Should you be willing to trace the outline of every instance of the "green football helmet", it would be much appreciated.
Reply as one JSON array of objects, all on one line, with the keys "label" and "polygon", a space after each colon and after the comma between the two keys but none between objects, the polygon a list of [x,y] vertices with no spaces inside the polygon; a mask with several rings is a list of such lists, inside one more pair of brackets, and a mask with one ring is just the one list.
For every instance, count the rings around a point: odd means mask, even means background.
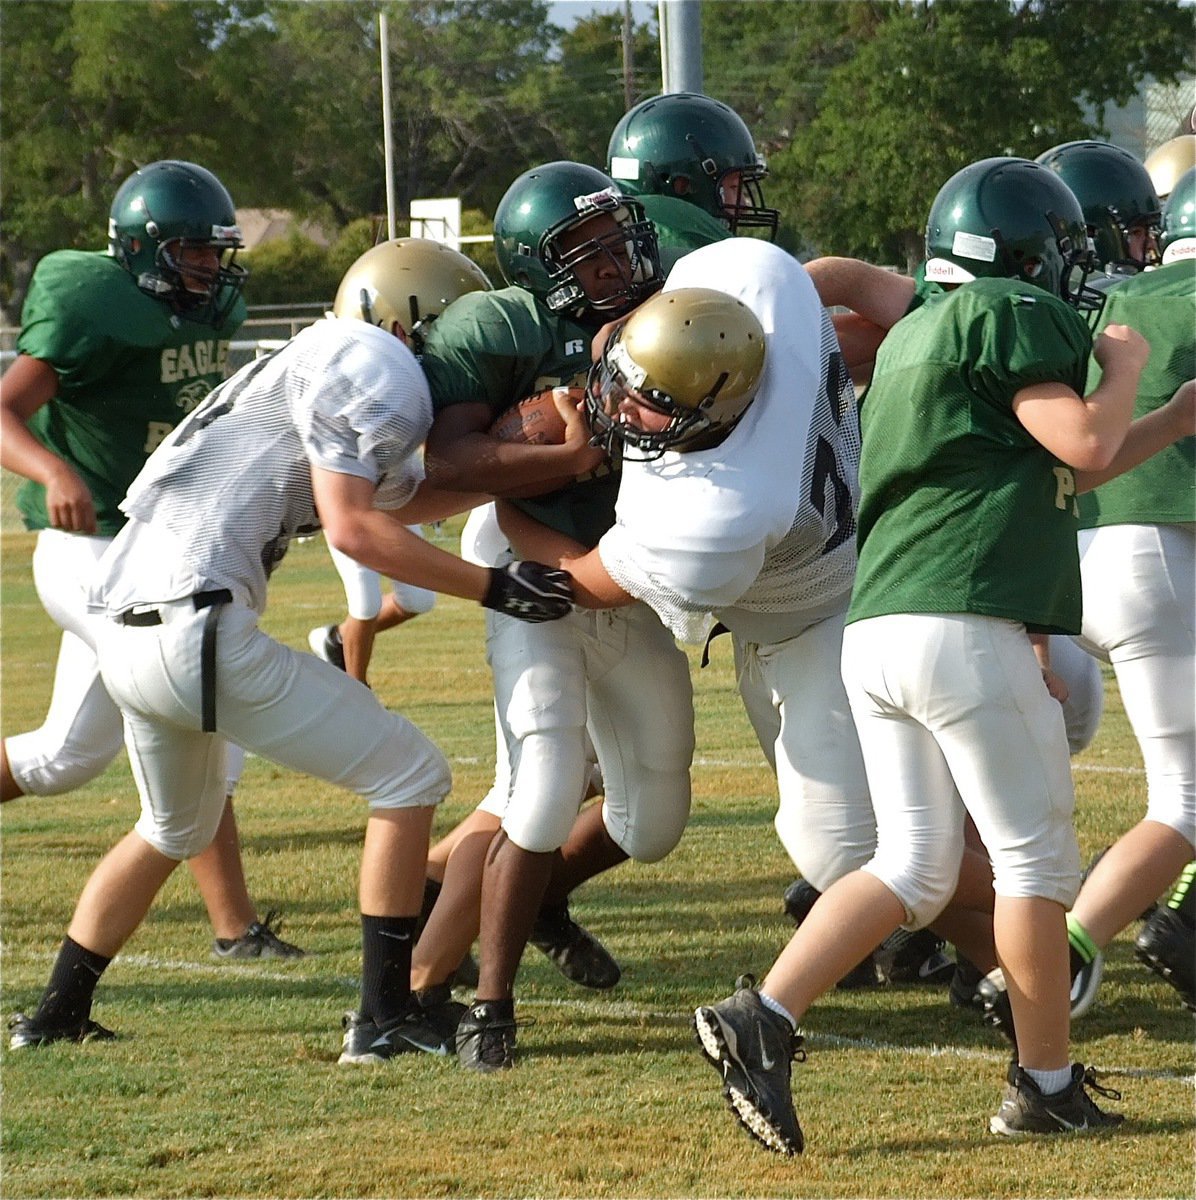
[{"label": "green football helmet", "polygon": [[1022,279],[1061,297],[1085,313],[1098,313],[1103,306],[1103,295],[1085,283],[1088,274],[1096,268],[1095,252],[1091,249],[1080,204],[1066,184],[1049,169],[1028,159],[995,157],[978,161],[954,174],[941,188],[932,205],[926,231],[926,279],[944,285],[963,283],[982,276]]},{"label": "green football helmet", "polygon": [[454,300],[469,292],[493,290],[485,272],[466,256],[434,240],[408,237],[389,240],[370,248],[351,265],[339,285],[332,311],[337,318],[359,319],[391,332],[397,323],[411,349],[419,355],[430,324]]},{"label": "green football helmet", "polygon": [[[1067,142],[1044,152],[1035,160],[1054,172],[1067,184],[1081,205],[1099,264],[1111,273],[1135,273],[1157,262],[1157,240],[1161,203],[1146,167],[1130,153],[1112,144],[1089,140]],[[1132,254],[1129,240],[1130,230],[1136,227],[1144,227],[1148,233],[1145,256],[1139,259]]]},{"label": "green football helmet", "polygon": [[1192,167],[1183,174],[1175,184],[1163,209],[1161,223],[1160,247],[1162,251],[1162,261],[1165,265],[1178,260],[1196,257],[1196,167]]},{"label": "green football helmet", "polygon": [[[646,99],[625,113],[612,132],[607,155],[609,175],[631,195],[657,194],[677,197],[689,201],[726,223],[732,233],[751,228],[765,229],[770,240],[776,237],[779,211],[765,206],[760,184],[768,170],[745,123],[731,107],[707,96],[693,93],[670,93]],[[723,189],[727,175],[739,173],[739,190]]]},{"label": "green football helmet", "polygon": [[[132,274],[142,292],[168,304],[178,316],[219,328],[233,308],[249,273],[233,260],[243,242],[231,196],[214,174],[194,163],[165,159],[140,168],[121,185],[111,205],[108,230],[109,252]],[[180,263],[179,250],[210,247],[218,251],[214,266],[207,268]]]},{"label": "green football helmet", "polygon": [[[527,170],[512,183],[497,207],[494,222],[494,243],[498,264],[507,282],[531,292],[554,312],[576,315],[622,313],[660,286],[661,272],[656,232],[637,201],[619,191],[610,178],[595,168],[570,161],[556,161]],[[620,281],[598,295],[589,294],[574,271],[582,262],[603,257],[618,268]],[[618,228],[569,248],[561,246],[562,236],[603,214],[611,214]]]},{"label": "green football helmet", "polygon": [[[741,300],[708,288],[682,288],[654,295],[615,329],[590,373],[586,393],[586,412],[597,443],[611,450],[618,444],[640,451],[640,461],[652,461],[670,448],[682,452],[707,448],[721,442],[735,428],[757,393],[764,367],[766,340],[760,321]],[[620,405],[628,396],[669,420],[662,429],[649,431],[620,420]]]}]

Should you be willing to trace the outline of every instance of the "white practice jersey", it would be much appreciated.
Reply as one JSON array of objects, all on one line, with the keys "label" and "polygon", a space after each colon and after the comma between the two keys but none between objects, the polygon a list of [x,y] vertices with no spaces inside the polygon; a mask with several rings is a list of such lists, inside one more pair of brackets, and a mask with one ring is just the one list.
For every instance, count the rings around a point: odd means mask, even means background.
[{"label": "white practice jersey", "polygon": [[268,577],[285,553],[291,538],[318,530],[310,466],[365,478],[376,485],[375,505],[394,508],[410,499],[424,476],[420,451],[433,417],[428,387],[415,358],[399,339],[362,321],[329,319],[305,329],[276,352],[252,362],[211,393],[152,454],[121,506],[130,519],[99,566],[89,601],[91,609],[116,613],[135,605],[177,600],[206,589],[229,588],[235,602],[263,612]]},{"label": "white practice jersey", "polygon": [[615,524],[597,547],[605,569],[623,589],[652,606],[678,638],[702,641],[713,616],[747,640],[772,642],[793,636],[849,592],[856,567],[855,532],[860,437],[855,397],[830,320],[805,269],[789,253],[758,239],[729,239],[687,254],[671,271],[664,291],[687,287],[713,288],[739,299],[757,315],[768,337],[765,366],[759,393],[729,437],[713,449],[684,453],[669,451],[653,462],[624,461]]}]

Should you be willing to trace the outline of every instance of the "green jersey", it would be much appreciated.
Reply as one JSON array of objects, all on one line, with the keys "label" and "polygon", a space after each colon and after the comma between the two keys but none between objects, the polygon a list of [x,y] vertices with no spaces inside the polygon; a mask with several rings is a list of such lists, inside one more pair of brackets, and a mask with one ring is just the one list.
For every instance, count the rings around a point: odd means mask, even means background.
[{"label": "green jersey", "polygon": [[[99,534],[114,535],[126,521],[118,506],[151,452],[224,378],[230,339],[245,319],[246,308],[240,299],[221,329],[174,318],[169,306],[141,292],[131,274],[106,253],[67,250],[50,253],[37,264],[24,307],[17,351],[52,365],[58,377],[57,395],[34,413],[27,425],[34,438],[77,470],[93,496]],[[44,486],[27,480],[18,493],[18,505],[27,529],[48,527]]]},{"label": "green jersey", "polygon": [[726,225],[697,205],[676,197],[649,194],[637,197],[657,232],[663,272],[666,276],[678,259],[690,252],[731,236]]},{"label": "green jersey", "polygon": [[1091,337],[1085,322],[1071,306],[1034,286],[1008,279],[982,279],[931,297],[896,325],[882,345],[862,418],[858,567],[848,620],[897,613],[972,613],[1023,621],[1031,630],[1076,633],[1080,626],[1080,590],[1074,473],[1025,431],[1011,410],[1014,396],[1027,385],[1059,381],[1083,394]]},{"label": "green jersey", "polygon": [[[1151,343],[1151,355],[1140,379],[1134,414],[1136,419],[1162,406],[1182,383],[1192,377],[1196,355],[1196,260],[1186,259],[1127,279],[1108,289],[1100,326],[1123,323],[1141,332]],[[1119,524],[1176,524],[1196,522],[1196,438],[1188,437],[1170,446],[1127,473],[1080,497],[1081,528]],[[1089,370],[1089,391],[1099,382],[1101,369],[1093,360]]]},{"label": "green jersey", "polygon": [[[434,413],[458,403],[485,403],[495,417],[518,401],[547,388],[568,383],[590,367],[590,342],[596,330],[551,312],[527,290],[511,287],[497,291],[469,293],[455,301],[433,324],[423,350],[422,365],[431,390]],[[592,548],[613,522],[619,474],[607,471],[599,477],[572,484],[543,496],[515,501],[517,505],[542,523]]]}]

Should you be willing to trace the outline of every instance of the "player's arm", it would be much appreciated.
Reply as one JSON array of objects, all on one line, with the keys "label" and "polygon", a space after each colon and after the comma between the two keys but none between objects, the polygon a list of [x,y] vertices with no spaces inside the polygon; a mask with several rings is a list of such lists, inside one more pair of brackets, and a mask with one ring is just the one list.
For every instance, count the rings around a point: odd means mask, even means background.
[{"label": "player's arm", "polygon": [[394,512],[373,508],[374,485],[370,480],[311,465],[314,499],[328,543],[355,561],[393,579],[470,600],[521,619],[535,621],[557,619],[569,612],[572,594],[567,575],[536,563],[520,562],[503,569],[483,568],[442,550],[412,532]]},{"label": "player's arm", "polygon": [[51,526],[69,532],[94,533],[96,529],[94,502],[88,488],[71,465],[41,444],[28,429],[28,420],[58,393],[58,375],[51,364],[21,353],[0,381],[0,466],[44,486],[46,490],[46,507]]},{"label": "player's arm", "polygon": [[472,509],[489,502],[493,497],[488,493],[455,491],[432,486],[425,478],[412,499],[394,512],[406,525],[433,523]]},{"label": "player's arm", "polygon": [[626,592],[611,578],[601,560],[597,548],[587,550],[583,544],[545,525],[512,504],[500,501],[496,506],[499,524],[517,554],[560,567],[568,571],[573,579],[574,602],[581,607],[597,609],[619,607],[635,603],[635,597]]},{"label": "player's arm", "polygon": [[1076,476],[1076,493],[1089,491],[1139,465],[1159,451],[1186,437],[1196,435],[1196,379],[1181,384],[1168,403],[1132,422],[1121,446],[1107,467],[1102,471],[1077,471]]},{"label": "player's arm", "polygon": [[1063,382],[1045,382],[1024,387],[1014,396],[1012,407],[1015,417],[1032,436],[1052,454],[1082,474],[1096,473],[1103,478],[1122,446],[1130,425],[1141,370],[1149,357],[1150,345],[1138,332],[1124,325],[1109,325],[1097,339],[1092,353],[1102,368],[1101,382],[1084,398]]},{"label": "player's arm", "polygon": [[425,470],[430,484],[441,489],[480,492],[500,496],[535,488],[541,483],[576,477],[598,468],[604,460],[604,451],[590,445],[590,431],[582,413],[575,411],[567,422],[562,443],[533,445],[499,440],[487,433],[494,416],[486,404],[468,402],[448,406],[437,413],[428,436],[425,457]]},{"label": "player's arm", "polygon": [[1069,699],[1069,690],[1065,680],[1054,672],[1051,665],[1050,646],[1050,634],[1028,633],[1028,637],[1040,669],[1044,684],[1050,696],[1061,704]]},{"label": "player's arm", "polygon": [[904,316],[914,298],[915,288],[913,279],[853,258],[830,256],[806,262],[805,268],[815,286],[823,306],[827,308],[840,307],[849,309],[882,330],[888,330]]}]

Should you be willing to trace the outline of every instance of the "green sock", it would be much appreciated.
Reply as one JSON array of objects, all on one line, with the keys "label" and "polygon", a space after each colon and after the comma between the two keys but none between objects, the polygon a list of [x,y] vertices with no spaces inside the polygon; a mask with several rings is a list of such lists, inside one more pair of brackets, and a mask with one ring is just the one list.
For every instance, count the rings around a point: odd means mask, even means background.
[{"label": "green sock", "polygon": [[1066,917],[1069,945],[1072,951],[1081,959],[1083,964],[1091,963],[1098,953],[1099,949],[1084,928],[1071,912]]},{"label": "green sock", "polygon": [[1181,873],[1176,885],[1166,901],[1166,906],[1192,919],[1196,906],[1196,862],[1188,864]]}]

